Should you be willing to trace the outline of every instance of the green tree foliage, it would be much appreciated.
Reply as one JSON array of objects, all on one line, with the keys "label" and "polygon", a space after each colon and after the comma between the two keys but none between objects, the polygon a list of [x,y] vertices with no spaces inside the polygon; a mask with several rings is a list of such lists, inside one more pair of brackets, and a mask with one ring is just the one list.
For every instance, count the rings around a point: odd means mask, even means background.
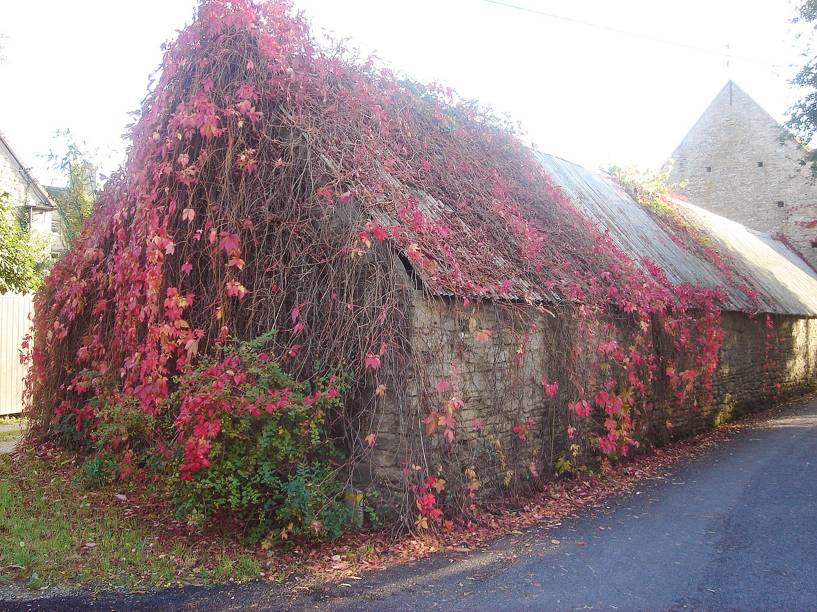
[{"label": "green tree foliage", "polygon": [[58,190],[51,190],[51,195],[60,218],[60,230],[64,243],[70,246],[81,229],[83,222],[93,211],[95,200],[95,195],[93,185],[93,167],[85,161],[80,159],[71,159],[65,167],[68,179],[68,184],[66,188]]},{"label": "green tree foliage", "polygon": [[57,138],[64,140],[65,152],[61,154],[52,152],[49,156],[55,167],[63,173],[67,180],[67,186],[63,188],[50,188],[49,193],[56,207],[60,220],[60,232],[65,245],[69,247],[80,232],[83,222],[92,214],[96,198],[96,167],[85,151],[85,147],[77,143],[70,131],[66,130],[57,133]]},{"label": "green tree foliage", "polygon": [[41,254],[42,249],[18,217],[9,200],[9,193],[1,192],[0,197],[0,293],[5,293],[9,291],[22,293],[35,290],[41,282],[45,269],[44,259]]},{"label": "green tree foliage", "polygon": [[[657,172],[643,171],[634,166],[622,167],[615,165],[610,165],[605,171],[615,180],[624,187],[627,192],[637,201],[643,203],[663,200],[669,195],[670,189],[675,186],[669,184],[669,176],[672,169],[672,164],[667,164]],[[684,187],[685,183],[678,186]]]},{"label": "green tree foliage", "polygon": [[[803,96],[790,110],[787,125],[793,131],[806,143],[810,143],[817,133],[817,56],[810,49],[808,58],[804,65],[793,79],[793,84],[803,88],[805,92]],[[817,0],[803,0],[793,21],[805,27],[809,35],[813,35],[817,28]],[[803,163],[811,163],[812,173],[817,174],[817,151],[810,151]]]}]

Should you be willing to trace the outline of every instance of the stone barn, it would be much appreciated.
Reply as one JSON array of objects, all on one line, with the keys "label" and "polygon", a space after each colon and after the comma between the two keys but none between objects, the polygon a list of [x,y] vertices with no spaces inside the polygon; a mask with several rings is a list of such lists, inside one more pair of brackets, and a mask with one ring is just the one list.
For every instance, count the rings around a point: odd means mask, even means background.
[{"label": "stone barn", "polygon": [[729,81],[710,104],[673,153],[672,181],[680,184],[679,193],[701,207],[752,228],[779,237],[790,244],[812,267],[817,266],[817,231],[813,222],[817,219],[817,187],[808,166],[801,164],[808,151],[790,133],[734,82]]},{"label": "stone barn", "polygon": [[[509,315],[502,303],[515,300],[513,295],[502,296],[476,310],[464,303],[424,287],[423,271],[407,266],[406,282],[415,288],[408,336],[413,359],[424,365],[401,382],[402,406],[392,400],[380,421],[373,459],[379,477],[395,487],[405,476],[408,458],[421,454],[452,483],[464,472],[474,486],[495,490],[535,475],[551,475],[576,466],[588,452],[564,391],[574,385],[593,388],[594,381],[604,377],[592,349],[584,347],[571,363],[571,347],[582,340],[576,315],[552,296],[541,296],[541,302],[528,305],[533,326]],[[695,224],[711,249],[730,262],[730,267],[716,265],[685,245],[676,223],[663,223],[605,176],[550,155],[537,154],[548,175],[578,209],[588,216],[634,263],[645,268],[650,261],[659,267],[672,285],[718,288],[725,294],[719,318],[723,332],[709,404],[684,412],[672,407],[672,399],[655,394],[650,415],[653,441],[702,431],[736,416],[815,389],[817,374],[817,275],[783,242],[678,199],[673,202],[689,222]],[[402,419],[409,413],[428,420],[426,406],[450,395],[461,403],[453,409],[458,433],[449,435],[459,451],[454,454],[444,437],[413,435]],[[664,365],[682,357],[671,344],[656,342],[657,361]],[[443,204],[427,196],[420,199],[423,212],[431,218]],[[442,411],[439,422],[430,422],[425,434],[447,427]],[[626,326],[626,317],[611,310],[608,322]],[[560,383],[554,394],[552,383]]]},{"label": "stone barn", "polygon": [[290,4],[211,0],[166,51],[164,67],[133,128],[128,163],[106,185],[96,209],[70,250],[55,266],[36,299],[29,385],[31,434],[94,449],[100,433],[126,414],[135,431],[101,449],[136,470],[158,469],[184,492],[188,510],[206,491],[223,500],[219,474],[231,474],[254,492],[233,506],[287,528],[262,500],[284,499],[289,483],[315,478],[301,489],[326,490],[328,505],[349,485],[375,485],[403,520],[439,521],[444,506],[463,508],[485,493],[519,494],[556,474],[571,473],[704,428],[738,413],[813,388],[817,366],[817,277],[783,243],[679,201],[637,202],[610,179],[526,147],[506,120],[444,88],[425,86],[337,49],[318,49],[302,16],[290,13]]}]

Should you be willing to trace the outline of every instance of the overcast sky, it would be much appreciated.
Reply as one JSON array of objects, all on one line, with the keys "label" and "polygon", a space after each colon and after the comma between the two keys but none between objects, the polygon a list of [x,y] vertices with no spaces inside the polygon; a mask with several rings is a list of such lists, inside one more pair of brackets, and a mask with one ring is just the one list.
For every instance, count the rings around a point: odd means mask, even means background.
[{"label": "overcast sky", "polygon": [[[787,82],[802,61],[802,43],[796,41],[790,21],[796,10],[792,0],[694,0],[506,0],[510,4],[548,14],[542,15],[500,5],[484,0],[294,0],[317,27],[348,38],[365,53],[374,52],[391,67],[421,81],[439,81],[520,121],[539,149],[594,168],[612,163],[658,168],[727,80],[731,78],[781,121],[798,94]],[[0,66],[0,128],[42,183],[58,182],[43,156],[54,146],[53,134],[67,127],[105,157],[106,172],[122,162],[125,145],[121,136],[129,120],[128,113],[138,108],[147,88],[148,76],[161,63],[160,45],[191,19],[195,0],[31,0],[0,0],[0,34],[6,35]]]}]

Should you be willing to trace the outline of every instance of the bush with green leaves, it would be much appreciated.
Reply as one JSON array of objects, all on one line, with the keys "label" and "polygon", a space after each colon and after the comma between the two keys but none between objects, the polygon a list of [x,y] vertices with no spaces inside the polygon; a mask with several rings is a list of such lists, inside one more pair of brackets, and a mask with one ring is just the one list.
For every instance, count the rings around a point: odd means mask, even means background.
[{"label": "bush with green leaves", "polygon": [[49,263],[47,249],[43,240],[33,236],[17,216],[17,211],[11,206],[8,192],[0,192],[0,295],[9,291],[23,293],[38,289]]},{"label": "bush with green leaves", "polygon": [[176,415],[172,430],[178,442],[174,460],[179,469],[173,477],[173,488],[179,516],[195,523],[203,524],[217,515],[248,527],[247,538],[255,542],[269,536],[268,542],[284,540],[294,536],[333,540],[341,534],[349,518],[343,495],[345,487],[341,476],[341,457],[327,434],[327,412],[340,406],[340,395],[347,385],[345,378],[336,373],[308,382],[296,382],[260,348],[268,338],[262,337],[255,342],[234,344],[217,357],[202,360],[197,367],[178,378],[178,389],[169,399]]},{"label": "bush with green leaves", "polygon": [[81,465],[77,478],[84,486],[90,489],[94,489],[101,488],[113,482],[116,478],[119,468],[119,461],[110,453],[101,452],[87,457]]}]

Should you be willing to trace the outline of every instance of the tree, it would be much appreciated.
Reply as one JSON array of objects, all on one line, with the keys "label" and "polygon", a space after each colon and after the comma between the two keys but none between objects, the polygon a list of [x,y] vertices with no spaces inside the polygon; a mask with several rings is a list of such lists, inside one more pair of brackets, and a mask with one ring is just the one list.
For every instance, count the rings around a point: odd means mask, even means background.
[{"label": "tree", "polygon": [[3,191],[0,195],[0,294],[10,291],[23,293],[35,290],[39,285],[46,270],[45,260],[42,256],[41,247],[31,235],[27,228],[21,223],[9,201],[9,194]]},{"label": "tree", "polygon": [[83,222],[93,211],[95,200],[95,192],[93,178],[95,172],[92,166],[85,161],[77,160],[71,160],[66,167],[68,182],[67,187],[60,189],[48,189],[56,207],[60,220],[60,232],[64,242],[67,246],[71,245],[81,229]]},{"label": "tree", "polygon": [[[787,126],[806,143],[810,143],[817,133],[817,55],[810,52],[810,57],[792,80],[793,84],[804,89],[806,93],[790,110]],[[803,25],[811,36],[817,29],[817,0],[803,0],[798,10],[797,16],[793,19],[793,23]],[[817,151],[811,150],[802,163],[811,163],[812,174],[817,175]]]},{"label": "tree", "polygon": [[49,157],[56,168],[63,172],[67,180],[67,186],[63,188],[48,188],[49,193],[56,207],[60,220],[60,230],[64,244],[70,246],[80,231],[83,223],[92,213],[96,198],[96,167],[84,151],[85,147],[77,143],[68,129],[56,135],[65,139],[65,153],[57,154],[52,151]]}]

